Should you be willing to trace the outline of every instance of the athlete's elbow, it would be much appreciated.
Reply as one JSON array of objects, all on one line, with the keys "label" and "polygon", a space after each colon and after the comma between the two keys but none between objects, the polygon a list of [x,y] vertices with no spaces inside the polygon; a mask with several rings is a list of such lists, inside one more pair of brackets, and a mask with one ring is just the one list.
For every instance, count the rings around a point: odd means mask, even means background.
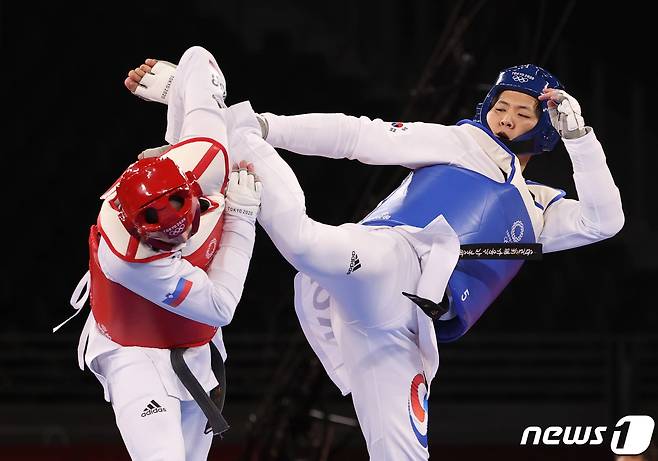
[{"label": "athlete's elbow", "polygon": [[607,213],[601,210],[600,217],[598,221],[598,233],[603,238],[610,238],[620,232],[624,225],[625,221],[624,213],[620,202],[617,206],[608,208]]},{"label": "athlete's elbow", "polygon": [[625,217],[624,213],[620,209],[620,212],[610,219],[606,223],[601,230],[601,234],[606,238],[610,238],[620,232],[623,227],[625,223]]},{"label": "athlete's elbow", "polygon": [[222,296],[221,299],[216,299],[213,303],[213,309],[214,313],[212,321],[212,326],[221,327],[228,325],[232,321],[238,302],[239,301],[232,296]]},{"label": "athlete's elbow", "polygon": [[604,219],[600,219],[595,222],[583,219],[583,227],[584,233],[588,234],[595,240],[604,240],[615,236],[623,228],[625,221],[624,213],[620,210],[620,212],[608,215]]}]

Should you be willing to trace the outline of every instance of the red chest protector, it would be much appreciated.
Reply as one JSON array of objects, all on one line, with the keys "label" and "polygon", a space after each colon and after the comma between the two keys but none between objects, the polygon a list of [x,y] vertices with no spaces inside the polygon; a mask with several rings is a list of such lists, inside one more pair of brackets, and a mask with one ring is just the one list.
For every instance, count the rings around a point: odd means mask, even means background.
[{"label": "red chest protector", "polygon": [[[113,341],[124,346],[136,346],[160,348],[193,347],[208,343],[216,333],[217,327],[191,320],[170,312],[107,278],[101,269],[98,259],[98,245],[102,237],[115,255],[128,262],[143,263],[171,256],[171,252],[156,251],[141,242],[127,232],[119,220],[117,211],[113,204],[115,194],[110,188],[99,214],[97,224],[91,227],[89,239],[90,260],[89,265],[91,277],[90,302],[95,319],[101,332]],[[209,139],[195,138],[174,146],[164,155],[173,159],[184,169],[195,171],[205,195],[215,195],[219,199],[226,186],[228,166],[228,158],[224,149],[219,143]],[[206,271],[215,256],[221,238],[223,219],[223,199],[216,200],[209,209],[202,214],[198,231],[181,250],[183,258]]]}]

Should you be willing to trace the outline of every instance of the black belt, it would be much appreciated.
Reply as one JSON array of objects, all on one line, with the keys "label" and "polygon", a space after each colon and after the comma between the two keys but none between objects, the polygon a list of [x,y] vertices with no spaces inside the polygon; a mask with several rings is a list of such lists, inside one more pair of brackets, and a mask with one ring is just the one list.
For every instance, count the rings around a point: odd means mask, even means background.
[{"label": "black belt", "polygon": [[[542,260],[542,245],[535,243],[525,244],[519,243],[485,244],[461,244],[459,259],[518,260]],[[433,301],[410,293],[402,292],[402,294],[413,302],[423,310],[423,312],[433,320],[437,319],[448,312],[450,304],[446,293],[438,304]]]},{"label": "black belt", "polygon": [[212,429],[213,435],[219,435],[228,430],[230,426],[221,414],[224,404],[226,392],[226,382],[224,362],[216,346],[210,341],[211,363],[211,368],[219,383],[219,386],[212,390],[209,396],[205,391],[187,365],[183,357],[183,354],[187,348],[179,348],[171,349],[170,358],[173,370],[184,386],[197,403],[208,420],[205,433],[209,433]]}]

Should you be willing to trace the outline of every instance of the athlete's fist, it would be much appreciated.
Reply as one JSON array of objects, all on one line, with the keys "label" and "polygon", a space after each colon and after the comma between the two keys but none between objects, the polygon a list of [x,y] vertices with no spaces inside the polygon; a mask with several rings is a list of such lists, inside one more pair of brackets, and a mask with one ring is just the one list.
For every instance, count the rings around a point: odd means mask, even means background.
[{"label": "athlete's fist", "polygon": [[168,104],[169,98],[169,92],[175,76],[176,69],[176,65],[166,61],[159,61],[152,59],[147,59],[143,64],[128,73],[128,77],[125,79],[124,84],[132,93],[144,100],[159,102],[164,104]]},{"label": "athlete's fist", "polygon": [[577,100],[563,90],[558,90],[547,88],[543,90],[543,94],[539,96],[539,100],[544,101],[548,101],[549,114],[552,124],[562,138],[567,139],[575,139],[585,135],[587,133],[584,120],[581,114],[581,107]]},{"label": "athlete's fist", "polygon": [[242,160],[235,170],[230,173],[225,202],[225,213],[255,223],[260,205],[262,188],[262,184],[256,177],[253,170],[253,165]]}]

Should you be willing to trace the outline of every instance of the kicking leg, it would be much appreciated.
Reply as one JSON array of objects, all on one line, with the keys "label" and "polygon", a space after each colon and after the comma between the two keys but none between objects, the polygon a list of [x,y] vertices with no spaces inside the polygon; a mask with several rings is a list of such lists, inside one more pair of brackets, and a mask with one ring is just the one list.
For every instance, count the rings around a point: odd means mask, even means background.
[{"label": "kicking leg", "polygon": [[[209,137],[227,146],[226,119],[226,107],[224,101],[226,94],[226,84],[225,79],[213,55],[202,47],[195,46],[186,50],[176,68],[173,80],[169,82],[166,99],[159,100],[168,104],[167,119],[167,130],[165,138],[171,145],[192,137]],[[143,82],[146,81],[158,61],[154,59],[147,59],[142,65],[130,71],[124,83],[131,92],[135,93]]]},{"label": "kicking leg", "polygon": [[[259,221],[284,257],[296,268],[312,277],[331,292],[345,308],[344,319],[356,322],[366,328],[387,324],[400,314],[397,305],[388,310],[381,307],[386,299],[402,299],[402,295],[394,289],[400,258],[414,261],[415,254],[407,242],[391,233],[377,231],[358,225],[329,226],[312,220],[306,215],[304,194],[294,173],[273,148],[261,138],[260,126],[249,104],[238,104],[227,111],[219,108],[217,100],[216,82],[224,79],[215,73],[219,71],[211,54],[202,48],[194,47],[186,51],[179,63],[169,95],[168,126],[168,141],[173,142],[192,136],[208,136],[221,141],[226,137],[226,119],[230,118],[229,154],[234,162],[246,160],[254,164],[255,171],[264,185]],[[147,61],[144,69],[137,69],[129,77],[134,82],[153,62]]]},{"label": "kicking leg", "polygon": [[401,315],[400,303],[392,304],[387,300],[399,300],[403,305],[405,299],[397,288],[400,269],[407,272],[409,265],[419,267],[418,259],[413,249],[403,237],[386,229],[378,230],[355,224],[332,226],[317,222],[306,215],[304,195],[292,170],[273,148],[260,137],[260,127],[249,107],[243,118],[237,117],[236,124],[239,128],[231,131],[231,148],[233,153],[253,163],[255,172],[263,183],[259,221],[283,256],[297,269],[314,279],[337,299],[342,307],[341,316],[345,321],[358,323],[362,328],[385,327]]}]

